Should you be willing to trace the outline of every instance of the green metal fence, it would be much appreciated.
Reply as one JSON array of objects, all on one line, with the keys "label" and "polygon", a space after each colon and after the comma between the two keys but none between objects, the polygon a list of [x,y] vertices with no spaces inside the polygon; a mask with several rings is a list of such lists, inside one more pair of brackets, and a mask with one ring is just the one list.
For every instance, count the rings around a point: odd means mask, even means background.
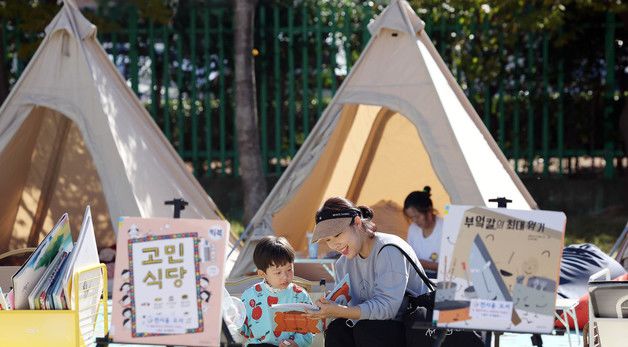
[{"label": "green metal fence", "polygon": [[[426,30],[493,136],[520,175],[567,175],[593,169],[584,167],[587,161],[599,162],[606,177],[624,173],[628,164],[617,125],[626,92],[619,87],[616,76],[626,70],[626,48],[616,42],[615,32],[620,26],[609,12],[600,25],[587,28],[604,34],[604,41],[587,42],[590,58],[574,57],[572,52],[579,52],[577,39],[564,46],[554,44],[563,37],[541,32],[508,37],[485,21],[466,25],[425,17]],[[235,131],[232,11],[230,7],[198,6],[179,12],[171,24],[163,25],[143,17],[131,6],[106,17],[113,25],[109,28],[99,28],[99,39],[114,62],[181,156],[192,165],[197,176],[236,175],[239,171]],[[370,37],[366,25],[381,9],[373,5],[331,2],[314,7],[305,2],[295,8],[264,3],[258,7],[255,26],[255,57],[260,130],[264,172],[270,175],[280,174],[303,142]],[[35,43],[38,36],[16,32],[14,24],[4,22],[2,40],[5,56],[5,65],[10,66],[12,84],[27,62],[15,54],[25,42]],[[475,57],[477,66],[498,66],[489,71],[468,69],[469,56]],[[497,41],[492,51],[478,42]],[[578,87],[586,78],[587,86]]]}]

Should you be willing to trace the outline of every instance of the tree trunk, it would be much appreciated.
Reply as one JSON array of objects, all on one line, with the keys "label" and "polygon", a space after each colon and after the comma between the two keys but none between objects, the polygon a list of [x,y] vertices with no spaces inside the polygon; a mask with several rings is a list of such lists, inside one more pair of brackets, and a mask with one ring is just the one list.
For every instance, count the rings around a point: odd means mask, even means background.
[{"label": "tree trunk", "polygon": [[244,191],[244,207],[243,224],[247,225],[263,201],[266,195],[266,182],[262,170],[257,117],[256,94],[253,54],[252,56],[253,40],[254,16],[257,0],[235,0],[234,23],[235,60],[236,120],[236,126],[240,165],[240,170]]}]

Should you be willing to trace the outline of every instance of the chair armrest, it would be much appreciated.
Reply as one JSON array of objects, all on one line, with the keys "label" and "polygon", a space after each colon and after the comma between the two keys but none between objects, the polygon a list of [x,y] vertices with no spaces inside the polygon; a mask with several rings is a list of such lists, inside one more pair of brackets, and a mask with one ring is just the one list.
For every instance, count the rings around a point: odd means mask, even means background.
[{"label": "chair armrest", "polygon": [[604,280],[610,281],[610,270],[607,268],[605,268],[595,273],[589,277],[589,282],[600,280],[603,276],[604,278]]}]

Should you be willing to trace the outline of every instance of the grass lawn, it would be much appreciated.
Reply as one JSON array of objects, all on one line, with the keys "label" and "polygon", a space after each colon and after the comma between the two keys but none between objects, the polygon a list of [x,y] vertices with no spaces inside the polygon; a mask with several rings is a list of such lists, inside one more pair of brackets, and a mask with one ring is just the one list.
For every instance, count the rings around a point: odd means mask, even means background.
[{"label": "grass lawn", "polygon": [[608,253],[628,222],[628,206],[624,207],[618,207],[610,208],[598,214],[592,215],[574,215],[568,216],[565,237],[565,245],[584,243],[591,243],[596,245],[603,251]]}]

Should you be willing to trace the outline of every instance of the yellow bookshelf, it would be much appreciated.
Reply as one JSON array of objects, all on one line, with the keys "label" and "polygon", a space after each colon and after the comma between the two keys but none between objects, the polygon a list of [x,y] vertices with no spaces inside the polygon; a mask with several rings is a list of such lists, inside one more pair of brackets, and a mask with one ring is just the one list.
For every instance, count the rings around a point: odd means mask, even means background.
[{"label": "yellow bookshelf", "polygon": [[95,328],[99,309],[103,308],[104,326],[104,333],[108,333],[108,317],[107,302],[108,298],[107,285],[107,270],[104,263],[81,269],[74,274],[72,290],[75,310],[12,310],[0,311],[0,346],[20,347],[22,346],[71,347],[89,346],[95,343]]}]

